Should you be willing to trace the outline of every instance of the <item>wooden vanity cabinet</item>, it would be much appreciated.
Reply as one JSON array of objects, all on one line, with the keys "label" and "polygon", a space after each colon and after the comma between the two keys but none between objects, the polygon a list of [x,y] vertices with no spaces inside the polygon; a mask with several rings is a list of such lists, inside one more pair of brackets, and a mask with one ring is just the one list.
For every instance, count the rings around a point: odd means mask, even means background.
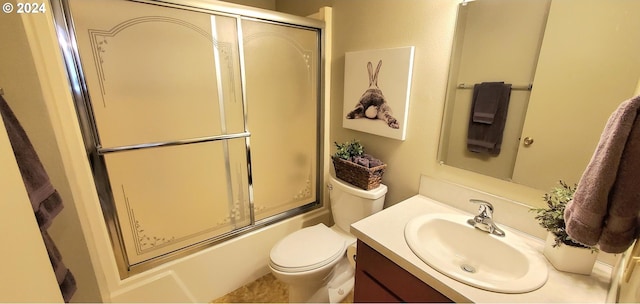
[{"label": "wooden vanity cabinet", "polygon": [[363,242],[358,240],[357,248],[356,265],[354,296],[354,302],[403,302],[440,303],[447,302],[451,303],[451,300],[402,268]]}]

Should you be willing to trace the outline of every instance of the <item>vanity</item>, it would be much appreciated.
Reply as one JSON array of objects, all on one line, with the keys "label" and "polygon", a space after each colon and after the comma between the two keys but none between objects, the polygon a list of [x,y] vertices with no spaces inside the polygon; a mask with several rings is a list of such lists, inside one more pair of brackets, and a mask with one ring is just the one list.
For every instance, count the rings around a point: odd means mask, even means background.
[{"label": "vanity", "polygon": [[[544,240],[508,226],[498,218],[495,223],[507,233],[518,238],[525,251],[530,250],[532,254],[542,258],[542,264],[535,265],[534,272],[547,270],[547,280],[542,286],[531,291],[519,293],[496,292],[481,288],[474,287],[446,275],[425,263],[408,245],[405,236],[405,227],[412,219],[427,214],[448,214],[472,218],[476,215],[470,211],[465,211],[426,196],[422,194],[418,194],[351,225],[351,232],[358,238],[358,242],[354,298],[355,302],[505,302],[513,303],[552,302],[577,302],[606,303],[608,294],[612,269],[610,265],[597,261],[591,276],[559,272],[542,255]],[[526,212],[510,209],[497,201],[495,213],[502,216],[506,222],[527,222],[517,217],[526,216]],[[453,191],[450,195],[459,199],[465,199],[464,191]],[[479,193],[481,199],[491,200],[485,194]],[[472,205],[468,210],[474,210],[478,207],[466,202],[460,203]],[[496,255],[495,260],[501,261],[501,257]],[[503,257],[502,261],[509,263]],[[504,282],[512,281],[507,278]]]},{"label": "vanity", "polygon": [[426,283],[422,281],[362,241],[358,240],[357,249],[356,284],[354,291],[354,302],[359,303],[384,302],[390,303],[399,302],[442,303],[451,303],[453,301]]}]

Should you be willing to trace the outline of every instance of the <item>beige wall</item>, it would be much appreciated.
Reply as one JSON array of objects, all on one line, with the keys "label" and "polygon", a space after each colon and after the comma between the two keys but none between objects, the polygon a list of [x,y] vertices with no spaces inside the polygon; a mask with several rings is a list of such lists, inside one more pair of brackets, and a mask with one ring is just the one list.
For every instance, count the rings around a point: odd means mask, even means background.
[{"label": "beige wall", "polygon": [[318,8],[326,6],[329,7],[333,7],[334,0],[276,0],[276,10],[282,12],[287,12],[285,13],[301,16],[307,16],[312,14],[316,12]]},{"label": "beige wall", "polygon": [[[435,154],[437,150],[440,125],[456,11],[457,7],[456,1],[419,1],[405,0],[397,1],[375,0],[336,0],[334,4],[334,35],[332,88],[331,141],[341,142],[355,138],[361,140],[367,152],[381,159],[389,165],[382,181],[389,186],[386,205],[394,204],[413,195],[417,194],[420,174],[429,172],[435,164]],[[344,67],[345,52],[373,49],[392,48],[402,46],[415,46],[413,81],[410,99],[407,136],[405,141],[400,141],[342,128],[343,111]]]},{"label": "beige wall", "polygon": [[[85,240],[81,230],[68,181],[63,169],[58,144],[54,135],[42,91],[37,68],[34,64],[27,32],[23,23],[23,19],[17,14],[2,14],[0,21],[0,28],[4,34],[5,43],[0,51],[0,85],[5,91],[4,97],[12,109],[30,138],[54,186],[62,197],[65,208],[55,219],[48,231],[54,240],[63,257],[63,261],[72,272],[77,280],[78,290],[74,296],[72,301],[83,302],[100,301],[95,275],[91,266]],[[34,22],[46,22],[44,15],[35,17]]]},{"label": "beige wall", "polygon": [[[331,104],[331,127],[330,142],[339,142],[356,138],[364,144],[367,151],[385,161],[389,165],[382,181],[390,187],[385,205],[391,205],[418,193],[420,175],[424,174],[462,184],[529,204],[542,204],[540,191],[471,172],[441,165],[436,161],[449,65],[458,1],[454,0],[426,0],[422,1],[406,0],[333,0],[334,25]],[[416,46],[414,63],[413,80],[410,99],[407,138],[404,142],[342,128],[344,76],[344,52],[397,47],[410,45]],[[278,9],[284,12],[291,13],[311,11],[316,8],[303,9],[296,0],[278,0]],[[324,3],[310,3],[308,5],[320,5]]]},{"label": "beige wall", "polygon": [[276,10],[276,0],[221,0],[223,1],[241,5],[243,5],[255,7],[263,9],[274,10]]}]

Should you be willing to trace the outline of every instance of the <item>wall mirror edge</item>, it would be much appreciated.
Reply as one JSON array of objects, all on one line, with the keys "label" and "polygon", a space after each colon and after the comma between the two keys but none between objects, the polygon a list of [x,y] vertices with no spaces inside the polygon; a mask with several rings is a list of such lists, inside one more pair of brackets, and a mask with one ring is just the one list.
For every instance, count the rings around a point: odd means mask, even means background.
[{"label": "wall mirror edge", "polygon": [[[525,175],[522,170],[515,172],[519,176],[514,176],[514,168],[506,175],[501,176],[485,173],[481,170],[467,167],[448,160],[447,155],[449,141],[454,140],[450,136],[452,125],[453,105],[451,101],[452,95],[456,96],[456,87],[458,83],[477,83],[483,81],[482,77],[473,79],[476,75],[467,71],[460,71],[460,63],[455,60],[465,51],[460,49],[459,45],[469,43],[463,40],[465,35],[476,33],[481,29],[475,28],[469,30],[469,26],[478,24],[477,16],[471,16],[476,12],[469,9],[479,5],[499,5],[500,0],[481,0],[468,3],[464,6],[460,5],[458,9],[456,27],[453,42],[445,105],[443,109],[443,123],[440,133],[440,140],[436,161],[439,165],[437,170],[454,182],[466,185],[480,185],[489,192],[497,194],[510,193],[527,192],[524,199],[531,195],[549,190],[558,180],[562,179],[571,183],[577,182],[593,151],[608,115],[623,101],[631,97],[640,77],[638,73],[625,75],[624,89],[610,97],[601,96],[599,100],[610,104],[593,111],[600,112],[600,117],[594,118],[592,114],[588,119],[596,121],[594,129],[588,137],[589,142],[582,145],[579,150],[583,155],[578,155],[579,160],[576,164],[568,165],[573,172],[567,175],[559,173],[551,168],[546,181],[542,182],[531,181],[521,177]],[[529,113],[537,93],[541,99],[546,93],[547,99],[552,89],[545,89],[549,84],[550,80],[545,84],[542,77],[550,73],[550,69],[543,67],[558,59],[551,56],[548,45],[565,38],[560,36],[562,32],[568,30],[557,26],[557,16],[565,7],[557,4],[550,0],[548,8],[548,16],[543,16],[539,19],[543,22],[539,39],[542,44],[539,48],[539,56],[530,59],[530,66],[532,70],[528,72],[531,81],[534,85],[534,89],[530,94],[530,100],[525,100],[529,104],[523,109],[527,115],[523,115],[523,119],[529,119]],[[521,139],[536,130],[521,126],[515,140],[515,155],[519,151],[530,152],[545,145],[545,138],[537,138],[534,144],[530,147],[524,147]],[[528,80],[517,75],[509,79],[501,79],[492,74],[484,78],[488,81],[495,80],[503,80],[511,82],[515,85],[521,85]],[[610,4],[622,13],[631,9],[623,6],[623,0]],[[568,145],[578,141],[581,136],[576,136],[567,140],[561,145]],[[528,163],[530,171],[532,164],[545,168],[549,167],[546,162]],[[600,0],[590,0],[591,4],[608,5]],[[534,153],[544,157],[550,157],[547,152],[541,151]],[[632,22],[625,19],[620,22],[619,26],[625,26]],[[543,87],[538,92],[534,91],[539,81]],[[568,93],[558,94],[558,99],[566,98]],[[467,111],[466,120],[462,118],[462,123],[467,123],[470,115]],[[579,12],[590,13],[589,9],[583,7]],[[466,98],[470,96],[472,90],[465,90]],[[523,93],[514,91],[511,95],[513,99],[514,95]],[[638,47],[638,43],[629,43],[633,47]],[[459,74],[465,74],[466,79],[461,78]],[[485,162],[489,163],[491,159],[485,157]],[[560,145],[557,149],[567,149]],[[511,20],[506,16],[505,22]],[[548,27],[552,27],[552,31],[548,31]],[[561,58],[561,53],[555,57]],[[511,100],[510,107],[515,102]],[[483,54],[475,55],[479,58]],[[603,22],[607,19],[602,16]],[[467,58],[473,59],[470,54]],[[536,174],[544,174],[544,171]],[[513,162],[515,167],[515,156]],[[544,10],[543,6],[540,10]]]},{"label": "wall mirror edge", "polygon": [[435,176],[449,183],[456,184],[460,186],[477,190],[500,197],[502,197],[532,208],[537,208],[544,207],[545,203],[542,199],[545,191],[509,181],[496,178],[479,173],[455,167],[437,161],[436,168],[436,172]]}]

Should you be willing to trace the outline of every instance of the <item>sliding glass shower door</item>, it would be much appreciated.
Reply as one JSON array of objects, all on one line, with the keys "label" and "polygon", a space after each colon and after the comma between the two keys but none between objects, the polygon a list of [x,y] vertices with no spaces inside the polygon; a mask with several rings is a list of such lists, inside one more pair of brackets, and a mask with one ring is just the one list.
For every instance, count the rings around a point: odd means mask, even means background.
[{"label": "sliding glass shower door", "polygon": [[74,65],[67,60],[71,78],[78,84],[74,92],[87,148],[114,247],[125,276],[136,267],[142,270],[159,261],[180,256],[196,247],[221,241],[261,225],[319,206],[320,98],[319,94],[320,28],[294,25],[211,10],[205,5],[188,7],[151,1],[97,0],[71,0],[59,2],[66,16],[67,38],[75,47],[70,52]]},{"label": "sliding glass shower door", "polygon": [[317,33],[314,31],[251,20],[242,20],[246,74],[248,109],[248,126],[251,131],[251,141],[256,219],[259,220],[303,205],[316,198],[318,133],[318,68]]}]

